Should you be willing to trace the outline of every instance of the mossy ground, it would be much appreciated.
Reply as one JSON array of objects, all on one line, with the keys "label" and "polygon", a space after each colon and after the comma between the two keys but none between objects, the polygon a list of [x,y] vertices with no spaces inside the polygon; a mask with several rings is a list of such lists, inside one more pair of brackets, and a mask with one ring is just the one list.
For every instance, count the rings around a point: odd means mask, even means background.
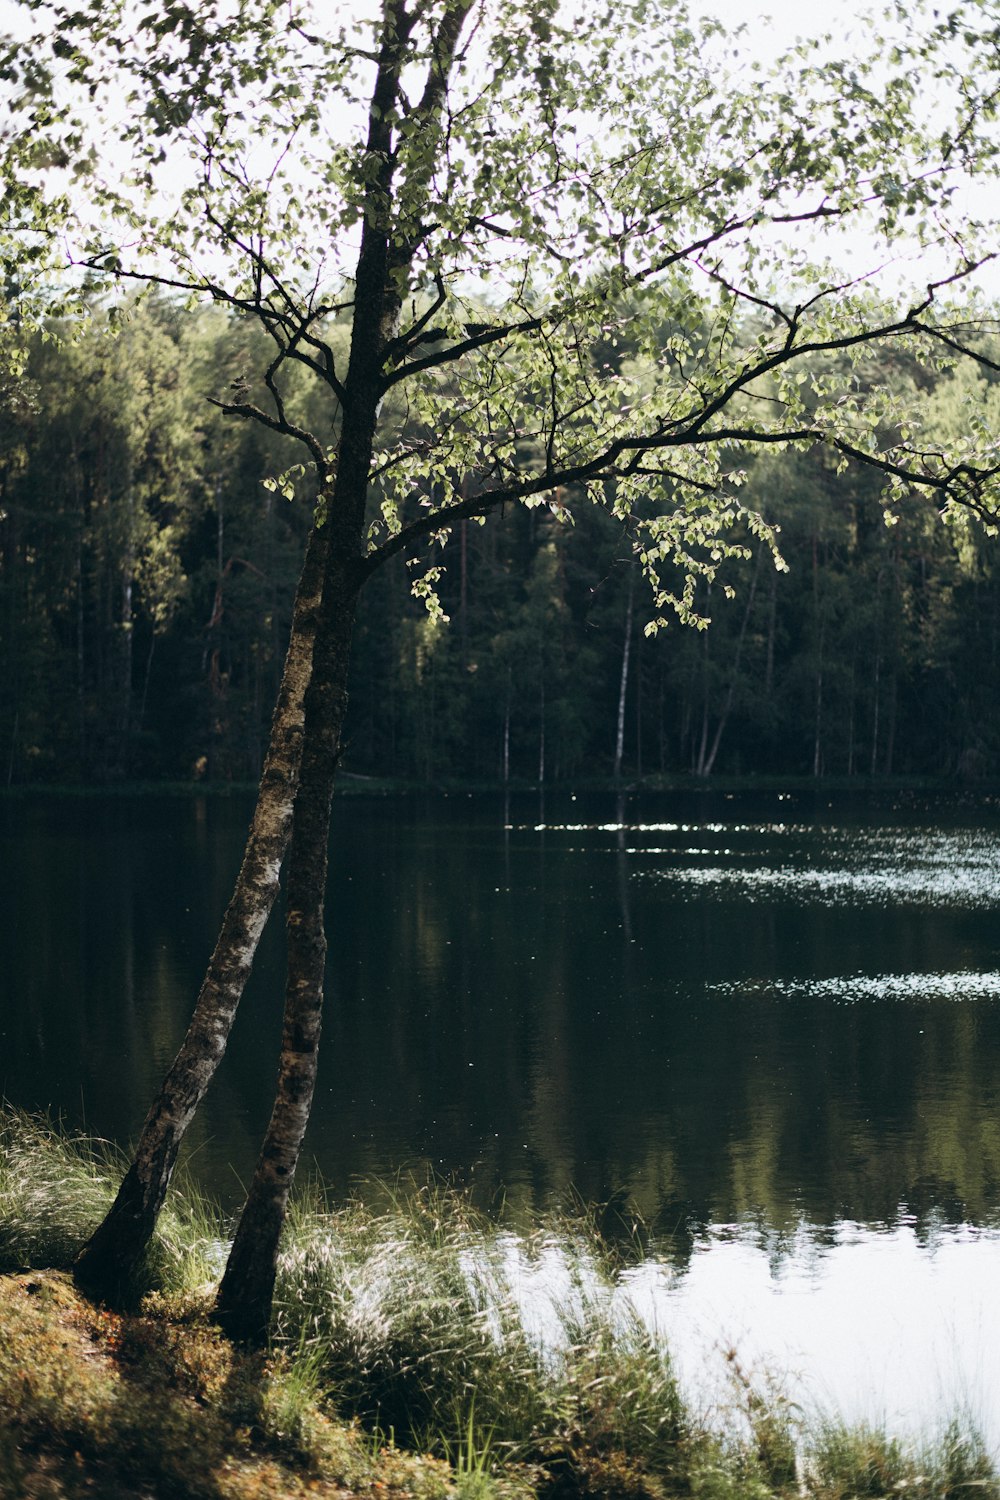
[{"label": "mossy ground", "polygon": [[96,1308],[78,1294],[67,1273],[46,1271],[0,1277],[0,1495],[5,1500],[76,1500],[93,1496],[116,1500],[275,1500],[309,1495],[412,1496],[417,1500],[445,1500],[455,1489],[451,1470],[442,1460],[403,1454],[324,1414],[315,1400],[303,1400],[287,1360],[236,1349],[207,1320],[208,1300],[148,1298],[134,1315],[123,1315]]}]

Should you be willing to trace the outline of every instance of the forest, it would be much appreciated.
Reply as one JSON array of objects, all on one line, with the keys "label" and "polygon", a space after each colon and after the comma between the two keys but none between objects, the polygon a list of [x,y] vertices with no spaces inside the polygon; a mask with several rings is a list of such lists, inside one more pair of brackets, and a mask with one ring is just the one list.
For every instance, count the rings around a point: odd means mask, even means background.
[{"label": "forest", "polygon": [[[441,617],[414,594],[402,555],[380,570],[363,593],[355,636],[344,770],[358,777],[525,784],[607,778],[731,775],[984,777],[1000,770],[1000,705],[994,692],[1000,647],[1000,596],[992,537],[961,513],[942,526],[933,495],[914,493],[886,514],[879,474],[819,448],[741,454],[745,501],[777,528],[783,572],[764,541],[744,535],[747,557],[724,560],[713,582],[699,579],[694,621],[646,633],[654,602],[637,565],[631,523],[559,495],[458,523],[440,558]],[[284,477],[298,455],[288,440],[212,406],[264,365],[263,333],[248,320],[157,295],[134,303],[113,320],[95,303],[89,322],[34,341],[26,376],[8,385],[0,404],[0,771],[6,786],[146,781],[248,783],[260,774],[313,503],[309,478]],[[996,427],[1000,392],[988,364],[931,372],[907,352],[881,349],[870,379],[921,401],[929,430],[947,438],[970,423]],[[320,399],[304,380],[293,396],[305,411]],[[626,369],[631,354],[622,338],[613,356]]]}]

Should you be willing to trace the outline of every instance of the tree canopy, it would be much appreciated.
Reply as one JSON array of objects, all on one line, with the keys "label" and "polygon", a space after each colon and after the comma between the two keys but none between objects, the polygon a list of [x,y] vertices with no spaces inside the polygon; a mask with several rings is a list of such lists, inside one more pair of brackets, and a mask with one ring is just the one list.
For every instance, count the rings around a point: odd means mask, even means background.
[{"label": "tree canopy", "polygon": [[[903,340],[924,365],[947,363],[993,325],[990,308],[955,298],[972,270],[997,252],[982,210],[996,167],[997,26],[986,4],[964,4],[945,16],[889,14],[857,37],[853,56],[805,44],[769,65],[744,60],[714,21],[696,21],[674,0],[609,7],[470,3],[386,7],[384,18],[328,24],[304,7],[172,4],[149,12],[120,2],[82,7],[36,3],[47,42],[7,53],[5,71],[15,106],[8,138],[8,246],[15,273],[24,277],[25,237],[16,220],[46,197],[43,168],[61,191],[47,194],[80,277],[104,285],[159,282],[257,319],[273,342],[272,358],[215,396],[222,410],[292,435],[318,471],[333,466],[349,371],[345,330],[372,295],[355,264],[367,233],[384,241],[386,342],[377,377],[383,412],[370,483],[369,564],[443,540],[454,521],[514,501],[553,504],[567,520],[581,493],[628,519],[662,610],[692,611],[693,576],[720,561],[734,520],[768,531],[741,483],[747,445],[819,444],[881,466],[891,503],[916,482],[991,514],[995,433],[970,430],[948,448],[923,442],[917,409],[855,369],[885,342]],[[325,389],[328,409],[304,423],[291,412],[287,381],[298,364]],[[416,584],[433,598],[434,566]]]}]

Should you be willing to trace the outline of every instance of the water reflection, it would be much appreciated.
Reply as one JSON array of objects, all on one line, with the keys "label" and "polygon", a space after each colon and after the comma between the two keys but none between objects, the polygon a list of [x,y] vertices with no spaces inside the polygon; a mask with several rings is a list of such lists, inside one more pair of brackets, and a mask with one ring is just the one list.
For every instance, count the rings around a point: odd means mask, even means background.
[{"label": "water reflection", "polygon": [[[311,1153],[340,1190],[357,1177],[425,1166],[532,1208],[573,1190],[598,1201],[622,1190],[684,1250],[702,1225],[756,1211],[781,1228],[797,1220],[888,1219],[899,1205],[981,1221],[995,1210],[1000,1179],[998,949],[992,914],[999,866],[995,810],[906,820],[852,807],[839,825],[824,804],[813,822],[785,801],[777,819],[756,801],[570,802],[550,797],[545,819],[522,801],[342,802],[337,809],[331,901],[331,995]],[[5,804],[0,896],[9,919],[0,935],[2,1087],[15,1102],[50,1107],[117,1139],[134,1133],[184,1026],[237,862],[249,806],[240,800]],[[251,1167],[275,1072],[283,947],[278,926],[266,940],[228,1058],[197,1133],[199,1171],[230,1200]]]},{"label": "water reflection", "polygon": [[[995,804],[894,805],[706,795],[657,799],[448,799],[430,802],[347,800],[337,803],[330,902],[330,1005],[308,1153],[337,1191],[405,1169],[451,1176],[488,1203],[501,1193],[511,1208],[537,1209],[571,1195],[634,1204],[676,1268],[648,1265],[628,1277],[627,1294],[668,1328],[689,1381],[707,1380],[727,1342],[781,1370],[800,1371],[810,1394],[855,1414],[918,1422],[1000,1388],[1000,945],[995,916],[1000,877],[1000,815]],[[0,801],[0,1088],[9,1099],[121,1141],[134,1134],[182,1034],[237,866],[250,806],[243,798]],[[267,1118],[279,1036],[283,953],[279,925],[267,934],[225,1064],[192,1134],[197,1173],[228,1203],[237,1200]]]},{"label": "water reflection", "polygon": [[[990,1447],[1000,1452],[1000,1302],[994,1294],[1000,1272],[1000,1234],[967,1225],[929,1224],[923,1231],[905,1217],[876,1229],[845,1220],[830,1228],[800,1222],[786,1238],[761,1225],[714,1225],[699,1235],[684,1273],[655,1255],[625,1271],[610,1289],[588,1259],[554,1238],[539,1249],[509,1235],[502,1243],[501,1283],[518,1308],[527,1331],[541,1349],[558,1350],[579,1321],[585,1301],[608,1304],[612,1317],[627,1327],[635,1316],[669,1344],[680,1381],[693,1410],[724,1432],[732,1432],[734,1416],[745,1409],[747,1379],[758,1392],[784,1395],[807,1421],[825,1418],[884,1425],[890,1433],[926,1442],[941,1437],[952,1420],[979,1432]],[[733,1355],[737,1360],[741,1381],[734,1381]]]},{"label": "water reflection", "polygon": [[1000,1449],[1000,1303],[995,1292],[1000,1274],[1000,1235],[967,1225],[940,1226],[921,1236],[910,1221],[876,1231],[843,1221],[829,1234],[802,1224],[776,1257],[760,1235],[718,1229],[699,1238],[685,1276],[665,1284],[654,1266],[640,1268],[632,1275],[628,1294],[650,1322],[669,1330],[684,1385],[704,1410],[718,1410],[726,1395],[726,1349],[737,1348],[742,1365],[777,1376],[786,1391],[806,1412],[839,1415],[853,1422],[884,1423],[889,1431],[925,1440],[941,1433],[955,1416],[978,1428],[994,1451]]},{"label": "water reflection", "polygon": [[[1000,814],[993,804],[817,803],[783,797],[560,798],[550,794],[543,811],[535,799],[345,800],[336,806],[330,907],[330,1004],[308,1153],[338,1192],[360,1179],[428,1169],[470,1185],[481,1200],[534,1210],[578,1192],[586,1200],[629,1199],[686,1271],[671,1292],[670,1316],[729,1338],[767,1307],[772,1333],[784,1315],[828,1344],[851,1295],[898,1259],[899,1293],[957,1319],[940,1279],[968,1261],[968,1307],[977,1308],[979,1266],[996,1267],[1000,1176],[1000,947],[995,915],[1000,877]],[[9,1099],[123,1141],[134,1133],[183,1031],[239,859],[250,805],[241,799],[0,802],[0,1087]],[[229,1204],[237,1200],[265,1125],[276,1063],[283,981],[283,935],[276,925],[264,942],[226,1062],[193,1132],[196,1171]],[[966,1323],[954,1326],[970,1350],[978,1347]]]}]

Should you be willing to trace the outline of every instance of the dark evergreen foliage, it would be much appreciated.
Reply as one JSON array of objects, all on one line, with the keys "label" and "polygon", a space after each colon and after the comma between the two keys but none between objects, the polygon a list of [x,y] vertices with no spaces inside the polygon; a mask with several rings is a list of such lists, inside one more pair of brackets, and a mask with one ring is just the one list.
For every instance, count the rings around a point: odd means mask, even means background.
[{"label": "dark evergreen foliage", "polygon": [[[621,774],[989,775],[1000,771],[1000,718],[993,690],[1000,649],[1000,592],[989,541],[971,527],[941,526],[931,499],[914,494],[893,527],[882,518],[877,475],[857,468],[837,473],[829,456],[817,451],[747,457],[749,501],[779,528],[788,574],[777,573],[763,543],[748,563],[728,562],[697,603],[713,624],[704,632],[678,624],[647,638],[648,598],[624,527],[598,508],[577,505],[571,526],[548,504],[458,524],[446,550],[439,594],[450,623],[437,622],[411,593],[401,557],[375,574],[363,595],[355,643],[345,769],[358,775],[526,782],[608,776],[614,772],[624,672]],[[204,398],[225,390],[254,364],[253,329],[215,313],[191,313],[155,299],[138,306],[115,338],[99,322],[70,347],[37,346],[26,380],[6,392],[0,418],[0,774],[5,785],[135,779],[251,781],[260,773],[311,506],[307,488],[290,502],[262,483],[297,457],[258,426],[225,419]],[[996,391],[955,375],[926,393],[942,424],[969,399],[992,403]],[[901,383],[921,376],[902,368],[892,373]]]}]

